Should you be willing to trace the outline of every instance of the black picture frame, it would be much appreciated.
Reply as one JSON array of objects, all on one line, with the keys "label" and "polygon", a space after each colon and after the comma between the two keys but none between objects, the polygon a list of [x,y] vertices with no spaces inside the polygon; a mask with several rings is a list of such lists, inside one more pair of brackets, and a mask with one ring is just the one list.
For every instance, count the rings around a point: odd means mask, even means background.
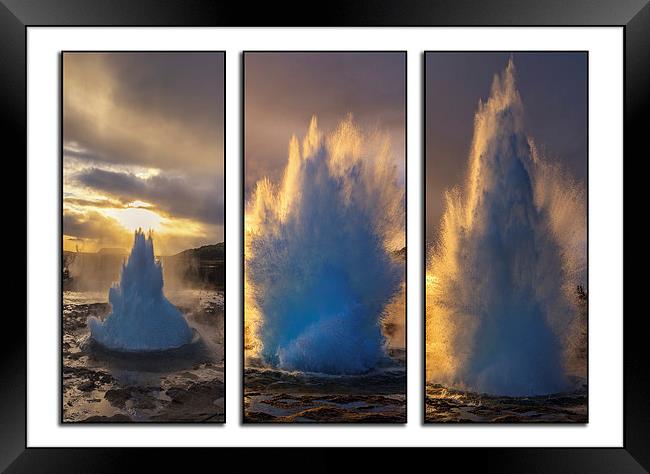
[{"label": "black picture frame", "polygon": [[[27,28],[31,26],[431,26],[549,26],[622,27],[624,37],[624,150],[643,160],[647,155],[647,147],[641,148],[647,133],[647,112],[650,108],[649,78],[650,74],[650,7],[648,0],[575,0],[569,3],[550,0],[412,0],[408,3],[388,0],[370,0],[356,3],[340,0],[308,5],[303,2],[219,3],[208,0],[74,0],[0,0],[0,78],[2,130],[5,141],[5,156],[13,157],[14,171],[26,174],[27,131],[26,62]],[[220,464],[234,466],[226,470],[330,470],[357,465],[367,471],[411,468],[434,469],[438,466],[472,467],[499,472],[612,472],[620,473],[647,472],[650,468],[650,411],[647,404],[650,393],[650,374],[647,363],[647,329],[645,311],[636,312],[624,320],[624,438],[622,448],[445,448],[390,452],[367,449],[332,453],[313,448],[303,448],[291,453],[268,453],[262,447],[249,454],[237,449],[197,449],[180,452],[174,449],[74,448],[28,448],[26,434],[26,311],[16,310],[20,303],[5,314],[5,336],[1,349],[2,379],[0,391],[0,469],[10,472],[109,472],[144,466],[150,471],[168,471],[178,466],[186,469],[199,462],[218,470]],[[22,255],[17,245],[10,253],[10,269],[26,268],[26,243]],[[7,219],[27,225],[26,205],[12,205]],[[628,289],[628,295],[643,294],[640,287],[645,279],[639,278]]]}]

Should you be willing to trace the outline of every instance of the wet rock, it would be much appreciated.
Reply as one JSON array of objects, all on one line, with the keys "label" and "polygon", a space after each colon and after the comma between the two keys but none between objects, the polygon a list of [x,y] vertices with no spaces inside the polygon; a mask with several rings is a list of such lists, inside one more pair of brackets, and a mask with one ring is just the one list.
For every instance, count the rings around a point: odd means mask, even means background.
[{"label": "wet rock", "polygon": [[224,412],[225,408],[225,399],[226,398],[222,397],[213,402],[213,403],[217,409],[220,409],[222,413]]},{"label": "wet rock", "polygon": [[501,416],[495,417],[492,421],[492,422],[497,423],[512,423],[519,422],[523,421],[522,418],[514,415],[503,415],[505,416]]},{"label": "wet rock", "polygon": [[253,422],[251,423],[261,422],[276,421],[276,417],[273,416],[266,413],[260,412],[247,412],[245,418],[245,422]]},{"label": "wet rock", "polygon": [[86,381],[78,386],[78,389],[83,392],[85,392],[92,391],[95,387],[95,385],[93,381]]},{"label": "wet rock", "polygon": [[133,407],[139,409],[149,409],[147,410],[155,409],[157,406],[155,399],[148,397],[139,397],[132,399]]},{"label": "wet rock", "polygon": [[72,379],[77,378],[81,380],[89,380],[97,384],[105,384],[112,383],[113,379],[111,375],[105,372],[95,370],[83,367],[76,367],[64,366],[63,371],[63,379]]},{"label": "wet rock", "polygon": [[166,391],[166,395],[170,397],[173,403],[188,404],[199,404],[207,402],[211,403],[215,400],[223,396],[224,392],[224,388],[223,384],[217,381],[192,384],[187,388],[172,387]]},{"label": "wet rock", "polygon": [[470,422],[493,423],[548,423],[575,422],[586,423],[587,390],[561,394],[554,394],[542,396],[519,397],[495,396],[448,389],[439,385],[428,384],[426,391],[426,422]]},{"label": "wet rock", "polygon": [[86,422],[104,422],[108,423],[121,422],[130,422],[133,420],[129,416],[122,414],[115,414],[111,416],[98,416],[100,415],[91,416],[82,421]]},{"label": "wet rock", "polygon": [[117,388],[115,389],[110,389],[105,393],[104,398],[112,405],[119,408],[124,408],[126,403],[131,397],[130,390],[123,388]]},{"label": "wet rock", "polygon": [[334,422],[341,421],[340,419],[343,412],[338,408],[326,406],[320,406],[300,412],[293,418],[298,417],[310,419],[315,421],[326,422]]}]

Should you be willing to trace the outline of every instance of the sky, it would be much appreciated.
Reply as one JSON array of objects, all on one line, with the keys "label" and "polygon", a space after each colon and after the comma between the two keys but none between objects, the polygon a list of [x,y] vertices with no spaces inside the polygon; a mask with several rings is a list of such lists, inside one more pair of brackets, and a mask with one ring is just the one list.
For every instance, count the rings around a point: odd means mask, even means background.
[{"label": "sky", "polygon": [[[437,238],[444,202],[444,194],[447,189],[462,185],[466,175],[473,132],[473,123],[479,100],[487,101],[494,76],[505,69],[511,53],[466,53],[447,52],[443,53],[425,53],[426,79],[425,83],[426,145],[426,227],[427,249]],[[547,158],[561,163],[573,178],[585,182],[587,174],[587,150],[588,58],[585,52],[539,52],[535,53],[512,53],[516,71],[517,86],[524,105],[524,120],[527,134],[533,138],[537,147],[545,152]]]},{"label": "sky", "polygon": [[302,140],[307,131],[311,116],[317,115],[319,128],[326,132],[333,131],[342,119],[350,112],[356,123],[365,130],[370,131],[378,129],[389,134],[399,173],[403,179],[405,162],[405,54],[400,52],[316,52],[298,53],[276,52],[244,52],[245,96],[245,166],[244,193],[247,201],[259,179],[266,177],[277,183],[281,178],[288,156],[288,148],[292,134]]},{"label": "sky", "polygon": [[171,255],[186,249],[224,241],[224,54],[218,52],[140,53],[63,53],[63,249],[94,252],[104,248],[130,249],[135,228],[153,229],[155,250],[158,255]]}]

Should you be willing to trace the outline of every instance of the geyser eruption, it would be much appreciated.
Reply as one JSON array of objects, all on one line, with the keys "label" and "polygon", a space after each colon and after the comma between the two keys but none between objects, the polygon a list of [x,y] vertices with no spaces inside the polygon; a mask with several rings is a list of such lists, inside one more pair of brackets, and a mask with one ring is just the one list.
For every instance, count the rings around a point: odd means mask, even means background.
[{"label": "geyser eruption", "polygon": [[569,179],[558,166],[545,162],[523,130],[523,105],[515,85],[515,71],[512,59],[501,77],[495,77],[490,97],[486,103],[479,103],[470,155],[468,179],[463,190],[455,189],[447,193],[439,239],[432,252],[426,280],[427,328],[427,377],[429,381],[486,393],[516,396],[555,393],[568,389],[567,368],[577,330],[576,285],[586,285],[586,210],[582,186]]},{"label": "geyser eruption", "polygon": [[154,258],[153,241],[151,232],[147,239],[141,229],[135,232],[133,247],[127,261],[123,266],[119,284],[114,284],[109,291],[109,300],[113,311],[102,321],[94,317],[89,318],[88,323],[92,339],[110,349],[122,351],[159,351],[179,347],[192,341],[193,333],[180,311],[167,300],[162,291],[163,286],[162,267]]},{"label": "geyser eruption", "polygon": [[390,253],[404,245],[404,189],[398,182],[395,158],[391,153],[388,138],[378,133],[366,135],[357,128],[350,117],[340,123],[336,131],[325,138],[320,134],[315,116],[301,147],[294,136],[290,143],[288,160],[280,186],[275,186],[266,179],[259,181],[246,212],[246,303],[247,347],[266,364],[284,369],[337,374],[358,374],[372,369],[385,354],[385,343],[381,328],[382,312],[398,290],[404,277],[404,265]]}]

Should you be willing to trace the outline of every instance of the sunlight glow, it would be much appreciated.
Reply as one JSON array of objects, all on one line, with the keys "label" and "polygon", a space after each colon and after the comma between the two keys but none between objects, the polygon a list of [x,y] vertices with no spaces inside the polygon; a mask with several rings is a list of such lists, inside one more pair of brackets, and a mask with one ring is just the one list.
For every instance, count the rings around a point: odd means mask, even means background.
[{"label": "sunlight glow", "polygon": [[124,209],[111,209],[106,211],[106,214],[114,218],[125,228],[133,232],[140,228],[145,229],[150,229],[156,231],[160,230],[163,219],[160,215],[150,210],[139,207],[131,207]]}]

